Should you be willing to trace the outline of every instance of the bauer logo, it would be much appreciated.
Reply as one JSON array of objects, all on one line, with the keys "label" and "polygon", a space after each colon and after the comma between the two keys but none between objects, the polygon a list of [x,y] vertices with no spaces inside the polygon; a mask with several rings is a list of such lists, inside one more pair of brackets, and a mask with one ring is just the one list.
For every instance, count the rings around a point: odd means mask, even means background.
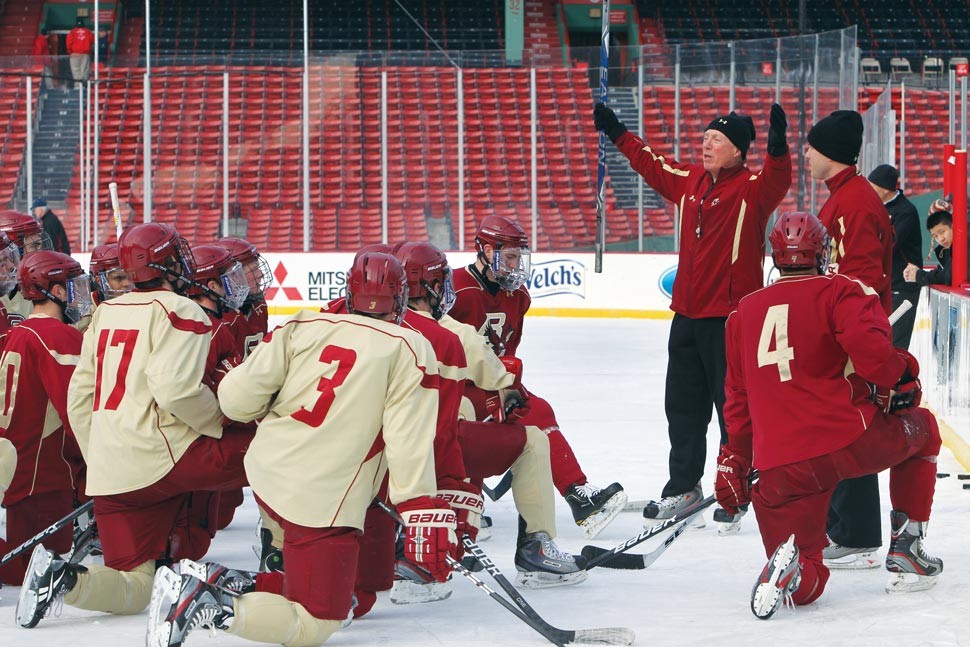
[{"label": "bauer logo", "polygon": [[582,263],[571,259],[557,259],[549,261],[534,263],[531,267],[531,275],[527,285],[532,298],[538,298],[562,294],[572,294],[585,299],[586,272],[585,267]]},{"label": "bauer logo", "polygon": [[658,286],[661,292],[668,298],[672,298],[672,292],[677,270],[677,266],[673,266],[663,271],[660,276],[658,282]]}]

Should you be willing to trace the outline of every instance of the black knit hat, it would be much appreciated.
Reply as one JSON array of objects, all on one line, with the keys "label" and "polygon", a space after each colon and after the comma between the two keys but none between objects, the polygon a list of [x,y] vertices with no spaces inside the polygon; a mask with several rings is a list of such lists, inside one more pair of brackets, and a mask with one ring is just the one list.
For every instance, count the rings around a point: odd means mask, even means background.
[{"label": "black knit hat", "polygon": [[888,164],[883,164],[878,166],[870,172],[868,179],[871,183],[884,189],[891,191],[895,191],[898,187],[899,173],[896,168]]},{"label": "black knit hat", "polygon": [[862,144],[864,126],[860,114],[852,110],[837,110],[821,120],[812,127],[807,136],[808,143],[821,154],[836,162],[852,165],[857,163]]},{"label": "black knit hat", "polygon": [[734,146],[738,148],[741,154],[741,158],[745,159],[751,140],[755,139],[756,135],[753,123],[751,117],[738,115],[733,111],[728,115],[716,118],[709,124],[705,130],[716,130],[724,133]]}]

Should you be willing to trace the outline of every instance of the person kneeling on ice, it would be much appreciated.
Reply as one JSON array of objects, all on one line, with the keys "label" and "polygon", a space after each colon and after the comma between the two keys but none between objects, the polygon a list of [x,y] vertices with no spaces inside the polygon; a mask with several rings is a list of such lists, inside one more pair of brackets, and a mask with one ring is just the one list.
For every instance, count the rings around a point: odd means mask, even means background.
[{"label": "person kneeling on ice", "polygon": [[405,554],[442,582],[449,576],[448,558],[457,556],[456,514],[443,499],[435,498],[434,443],[439,377],[433,349],[424,337],[399,325],[407,307],[407,284],[401,264],[391,255],[372,253],[359,256],[348,273],[347,292],[348,315],[301,312],[261,340],[244,363],[228,372],[217,389],[221,408],[229,418],[244,422],[261,418],[244,467],[258,502],[284,530],[282,553],[287,572],[253,574],[210,563],[180,562],[181,577],[166,567],[158,570],[154,580],[147,641],[152,647],[176,647],[194,629],[207,626],[255,641],[305,647],[321,645],[346,622],[351,611],[360,540],[366,511],[388,473],[388,495],[405,524]]},{"label": "person kneeling on ice", "polygon": [[[887,592],[924,590],[934,585],[943,568],[942,560],[926,555],[922,547],[936,483],[936,462],[941,443],[938,425],[931,412],[918,407],[921,396],[917,362],[909,353],[892,347],[890,325],[875,291],[844,275],[824,275],[827,241],[825,229],[813,214],[785,213],[773,227],[769,239],[781,278],[770,286],[744,297],[727,321],[727,370],[725,415],[728,437],[719,454],[715,490],[718,501],[728,512],[752,501],[769,560],[751,594],[751,610],[759,618],[768,619],[786,599],[797,606],[811,603],[821,595],[830,574],[821,557],[827,542],[825,527],[829,499],[840,480],[876,473],[890,467],[891,542],[885,565],[890,574]],[[870,388],[875,385],[873,400],[853,399],[853,394]],[[758,481],[751,487],[752,466],[758,470]]]}]

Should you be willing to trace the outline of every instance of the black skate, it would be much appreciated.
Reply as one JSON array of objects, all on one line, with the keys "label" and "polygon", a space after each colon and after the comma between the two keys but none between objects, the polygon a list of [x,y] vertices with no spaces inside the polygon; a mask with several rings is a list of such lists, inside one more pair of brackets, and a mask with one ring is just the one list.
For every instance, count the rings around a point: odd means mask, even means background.
[{"label": "black skate", "polygon": [[233,618],[232,594],[211,585],[190,574],[180,576],[167,567],[161,567],[156,571],[153,585],[146,639],[146,647],[177,647],[182,645],[189,633],[198,628],[206,628],[213,632],[217,629],[226,630],[230,625]]},{"label": "black skate", "polygon": [[548,533],[540,532],[525,534],[520,540],[514,559],[517,572],[516,584],[528,588],[543,588],[575,584],[585,581],[588,573],[578,565],[575,556],[560,550]]},{"label": "black skate", "polygon": [[599,534],[622,510],[627,501],[627,495],[619,483],[613,483],[606,487],[600,489],[587,483],[582,485],[572,485],[566,490],[565,499],[571,509],[576,524],[582,528],[586,538],[592,538]]},{"label": "black skate", "polygon": [[760,619],[766,620],[770,618],[784,601],[791,604],[791,596],[797,590],[801,580],[801,568],[799,562],[799,551],[793,533],[786,542],[780,544],[766,565],[752,591],[751,598],[751,609],[754,615]]},{"label": "black skate", "polygon": [[732,515],[719,506],[713,513],[713,520],[716,525],[718,535],[723,536],[740,533],[741,520],[748,511],[748,504],[740,507],[737,514]]},{"label": "black skate", "polygon": [[227,590],[239,595],[255,591],[255,581],[257,573],[230,568],[214,562],[199,563],[188,559],[182,559],[179,564],[179,571],[181,575],[191,575],[203,581],[220,589]]},{"label": "black skate", "polygon": [[433,602],[449,598],[452,594],[452,583],[450,578],[445,582],[439,582],[433,578],[429,572],[417,564],[400,555],[395,564],[395,578],[390,593],[390,602],[400,605]]},{"label": "black skate", "polygon": [[943,570],[943,563],[941,559],[929,556],[924,552],[922,542],[926,532],[926,522],[911,522],[903,512],[891,511],[892,536],[886,560],[886,568],[891,574],[885,590],[890,593],[919,591],[928,589],[935,585],[939,576]]},{"label": "black skate", "polygon": [[79,564],[87,555],[99,556],[103,554],[97,524],[92,512],[88,512],[75,519],[73,534],[73,550],[68,561],[73,564]]},{"label": "black skate", "polygon": [[51,551],[38,544],[34,549],[29,562],[15,613],[17,625],[26,628],[32,628],[55,607],[58,613],[64,595],[75,587],[79,573],[88,570],[84,567],[70,564]]},{"label": "black skate", "polygon": [[283,554],[281,549],[277,548],[272,545],[273,535],[269,529],[263,528],[261,525],[257,528],[260,541],[259,556],[259,572],[267,573],[270,572],[284,572]]},{"label": "black skate", "polygon": [[[644,527],[651,528],[656,520],[665,520],[681,514],[698,503],[703,499],[702,487],[699,483],[691,490],[681,494],[664,497],[658,501],[651,501],[643,508]],[[698,528],[703,528],[705,524],[702,516],[698,515],[691,525]]]}]

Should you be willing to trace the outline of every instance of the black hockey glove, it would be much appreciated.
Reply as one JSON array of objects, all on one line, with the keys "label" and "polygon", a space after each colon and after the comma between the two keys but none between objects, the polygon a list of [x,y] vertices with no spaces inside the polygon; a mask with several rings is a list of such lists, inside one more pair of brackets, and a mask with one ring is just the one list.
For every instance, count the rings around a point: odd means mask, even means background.
[{"label": "black hockey glove", "polygon": [[786,135],[788,124],[785,112],[779,104],[776,103],[771,105],[769,120],[769,129],[767,143],[767,153],[775,158],[784,155],[788,150]]},{"label": "black hockey glove", "polygon": [[617,118],[614,111],[601,102],[597,102],[594,109],[594,123],[597,130],[603,131],[610,140],[615,144],[618,139],[628,130]]}]

